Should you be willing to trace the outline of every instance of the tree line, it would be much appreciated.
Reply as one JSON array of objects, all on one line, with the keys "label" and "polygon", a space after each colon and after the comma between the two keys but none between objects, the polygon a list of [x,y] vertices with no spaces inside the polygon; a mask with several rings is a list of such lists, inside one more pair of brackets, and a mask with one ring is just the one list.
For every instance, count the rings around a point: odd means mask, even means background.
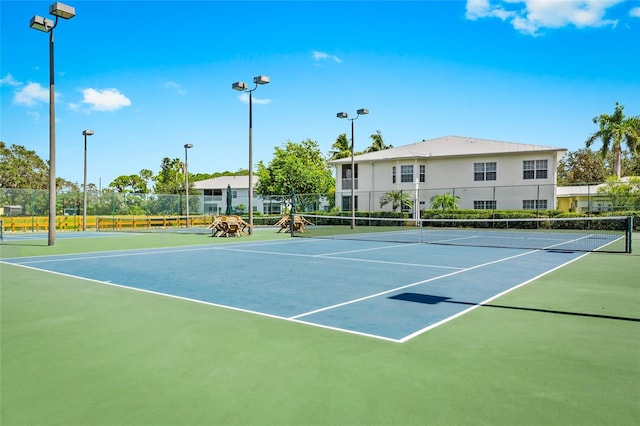
[{"label": "tree line", "polygon": [[[334,186],[334,180],[327,161],[352,155],[346,133],[338,136],[332,150],[344,144],[348,148],[336,152],[332,151],[325,157],[321,152],[317,142],[309,139],[299,143],[287,141],[280,147],[275,147],[273,159],[267,165],[261,160],[257,165],[257,174],[260,182],[255,191],[261,195],[299,193],[318,193],[327,194]],[[39,157],[36,152],[19,145],[8,145],[0,140],[0,188],[23,189],[47,189],[49,180],[48,176],[49,170],[48,162]],[[137,174],[121,175],[109,183],[106,190],[119,193],[154,194],[184,194],[185,170],[182,159],[165,157],[161,160],[160,169],[156,174],[148,169],[142,169]],[[194,182],[224,176],[248,175],[248,169],[241,168],[235,171],[230,171],[207,173],[189,173],[190,193]],[[57,176],[56,183],[58,191],[71,193],[82,191],[82,185]],[[384,143],[382,134],[379,130],[371,136],[372,144],[363,152],[370,152],[393,147]],[[87,191],[97,191],[97,186],[92,183],[87,183]]]},{"label": "tree line", "polygon": [[[584,148],[567,152],[558,165],[558,185],[568,185],[605,182],[612,176],[620,180],[621,176],[640,176],[640,158],[638,154],[640,135],[640,116],[624,116],[624,106],[616,102],[613,114],[602,114],[591,119],[598,128],[586,139]],[[318,143],[310,139],[299,142],[286,141],[281,147],[274,147],[273,158],[267,163],[260,161],[257,165],[257,174],[259,181],[255,191],[262,196],[276,194],[304,193],[327,194],[336,186],[327,161],[351,157],[351,142],[344,133],[338,136],[327,155],[321,153]],[[18,145],[9,146],[0,140],[0,188],[31,189],[48,189],[48,162],[39,157],[34,151]],[[160,164],[160,170],[155,174],[146,168],[135,174],[118,176],[108,186],[109,191],[124,193],[184,194],[185,171],[184,164],[180,159],[164,157]],[[189,173],[189,183],[216,177],[248,174],[248,169],[207,173]],[[375,134],[370,135],[372,143],[363,152],[353,152],[354,155],[388,149],[394,146],[386,143],[379,129]],[[82,186],[58,176],[56,183],[58,191],[67,192],[81,191]],[[97,190],[95,184],[89,183],[87,191]],[[592,149],[598,140],[602,144],[596,152]],[[389,199],[394,205],[397,200]]]}]

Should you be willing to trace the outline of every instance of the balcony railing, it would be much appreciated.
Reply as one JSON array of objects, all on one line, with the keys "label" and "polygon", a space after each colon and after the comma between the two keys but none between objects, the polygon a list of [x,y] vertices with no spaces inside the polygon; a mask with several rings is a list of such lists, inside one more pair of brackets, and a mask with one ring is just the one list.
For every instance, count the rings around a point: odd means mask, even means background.
[{"label": "balcony railing", "polygon": [[[351,178],[345,178],[341,180],[342,190],[350,190],[351,188]],[[355,178],[354,181],[354,189],[358,189],[358,178]]]}]

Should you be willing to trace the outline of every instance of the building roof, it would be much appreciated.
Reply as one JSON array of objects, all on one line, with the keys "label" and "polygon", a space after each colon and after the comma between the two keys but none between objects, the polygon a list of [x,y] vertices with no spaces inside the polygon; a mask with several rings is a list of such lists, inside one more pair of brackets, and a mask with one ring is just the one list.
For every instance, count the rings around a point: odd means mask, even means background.
[{"label": "building roof", "polygon": [[[598,193],[599,189],[606,188],[607,184],[605,183],[601,183],[595,184],[574,185],[564,186],[557,186],[557,197],[563,197],[582,196],[607,195],[605,194]],[[621,183],[629,183],[633,177],[629,176],[625,176],[618,181]]]},{"label": "building roof", "polygon": [[[193,189],[226,189],[228,185],[233,189],[248,189],[249,183],[248,175],[239,176],[225,176],[193,182]],[[258,177],[254,174],[252,178],[254,186],[258,183]]]},{"label": "building roof", "polygon": [[[447,157],[498,154],[559,151],[566,152],[566,148],[498,141],[458,136],[445,136],[385,150],[362,154],[355,156],[359,162],[422,157]],[[350,157],[329,162],[336,164],[350,162]]]},{"label": "building roof", "polygon": [[557,196],[560,197],[585,196],[592,195],[597,195],[597,190],[603,185],[599,184],[594,185],[587,185],[565,186],[557,186]]}]

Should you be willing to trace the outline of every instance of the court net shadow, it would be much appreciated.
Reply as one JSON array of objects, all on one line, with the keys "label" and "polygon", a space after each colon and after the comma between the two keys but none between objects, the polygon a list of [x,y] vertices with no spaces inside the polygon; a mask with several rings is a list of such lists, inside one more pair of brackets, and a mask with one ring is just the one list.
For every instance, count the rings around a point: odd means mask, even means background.
[{"label": "court net shadow", "polygon": [[478,305],[483,307],[507,309],[526,311],[564,315],[577,316],[624,321],[640,322],[640,318],[625,317],[608,315],[574,312],[554,310],[513,306],[492,304],[481,304],[472,302],[458,301],[448,297],[417,293],[407,292],[388,297],[391,299],[424,304],[435,305],[441,303],[447,303],[472,306]]}]

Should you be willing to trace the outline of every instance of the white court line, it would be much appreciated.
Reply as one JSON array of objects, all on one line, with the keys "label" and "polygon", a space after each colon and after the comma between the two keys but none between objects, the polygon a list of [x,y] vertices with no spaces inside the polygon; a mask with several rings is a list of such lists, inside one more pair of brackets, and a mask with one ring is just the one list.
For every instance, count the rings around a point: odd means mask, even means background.
[{"label": "white court line", "polygon": [[448,238],[450,239],[438,240],[429,240],[429,243],[439,243],[448,242],[465,240],[469,240],[473,239],[480,238],[479,236],[466,236],[468,237]]},{"label": "white court line", "polygon": [[316,257],[331,259],[347,260],[349,261],[358,262],[375,263],[386,264],[402,266],[414,266],[419,267],[438,268],[445,269],[462,270],[465,268],[448,266],[417,263],[397,262],[377,260],[363,259],[344,257],[333,256],[325,255],[313,255]]},{"label": "white court line", "polygon": [[583,239],[590,238],[593,234],[585,236],[582,237],[567,241],[565,241],[555,244],[546,247],[543,249],[551,249],[551,248],[567,244],[582,240]]},{"label": "white court line", "polygon": [[[41,255],[35,256],[18,257],[1,259],[1,262],[20,265],[24,264],[54,262],[67,261],[85,260],[116,257],[121,257],[158,254],[214,250],[227,250],[227,248],[220,245],[195,245],[191,246],[155,248],[127,249],[94,252],[94,253]],[[245,242],[231,243],[234,244],[244,244],[247,246],[259,246],[283,244],[287,244],[290,242],[268,242],[264,242],[244,243]],[[258,253],[270,253],[268,252],[254,251]],[[22,262],[23,258],[27,260]],[[48,259],[40,259],[45,257]]]},{"label": "white court line", "polygon": [[467,268],[462,269],[446,274],[412,283],[370,295],[333,305],[300,314],[291,317],[289,318],[296,319],[347,305],[374,298],[401,290],[448,277],[479,268],[509,260],[534,253],[539,252],[538,250],[531,251],[480,264]]},{"label": "white court line", "polygon": [[[235,248],[225,248],[224,251],[229,251],[250,253],[254,253],[284,257],[289,256],[293,257],[312,258],[334,259],[336,260],[356,262],[375,263],[402,266],[410,266],[432,268],[452,269],[459,270],[463,268],[456,267],[418,263],[397,262],[377,260],[333,256],[332,253],[326,254],[308,254],[284,252],[269,252],[257,250],[251,250]],[[353,250],[352,252],[366,251],[364,250]]]},{"label": "white court line", "polygon": [[[342,251],[326,253],[317,255],[318,256],[330,256],[338,254],[351,253],[364,252],[368,251],[381,250],[391,248],[395,248],[399,247],[397,242],[396,244],[378,247],[372,248],[361,249],[357,249]],[[400,243],[404,246],[421,245],[418,243]]]}]

